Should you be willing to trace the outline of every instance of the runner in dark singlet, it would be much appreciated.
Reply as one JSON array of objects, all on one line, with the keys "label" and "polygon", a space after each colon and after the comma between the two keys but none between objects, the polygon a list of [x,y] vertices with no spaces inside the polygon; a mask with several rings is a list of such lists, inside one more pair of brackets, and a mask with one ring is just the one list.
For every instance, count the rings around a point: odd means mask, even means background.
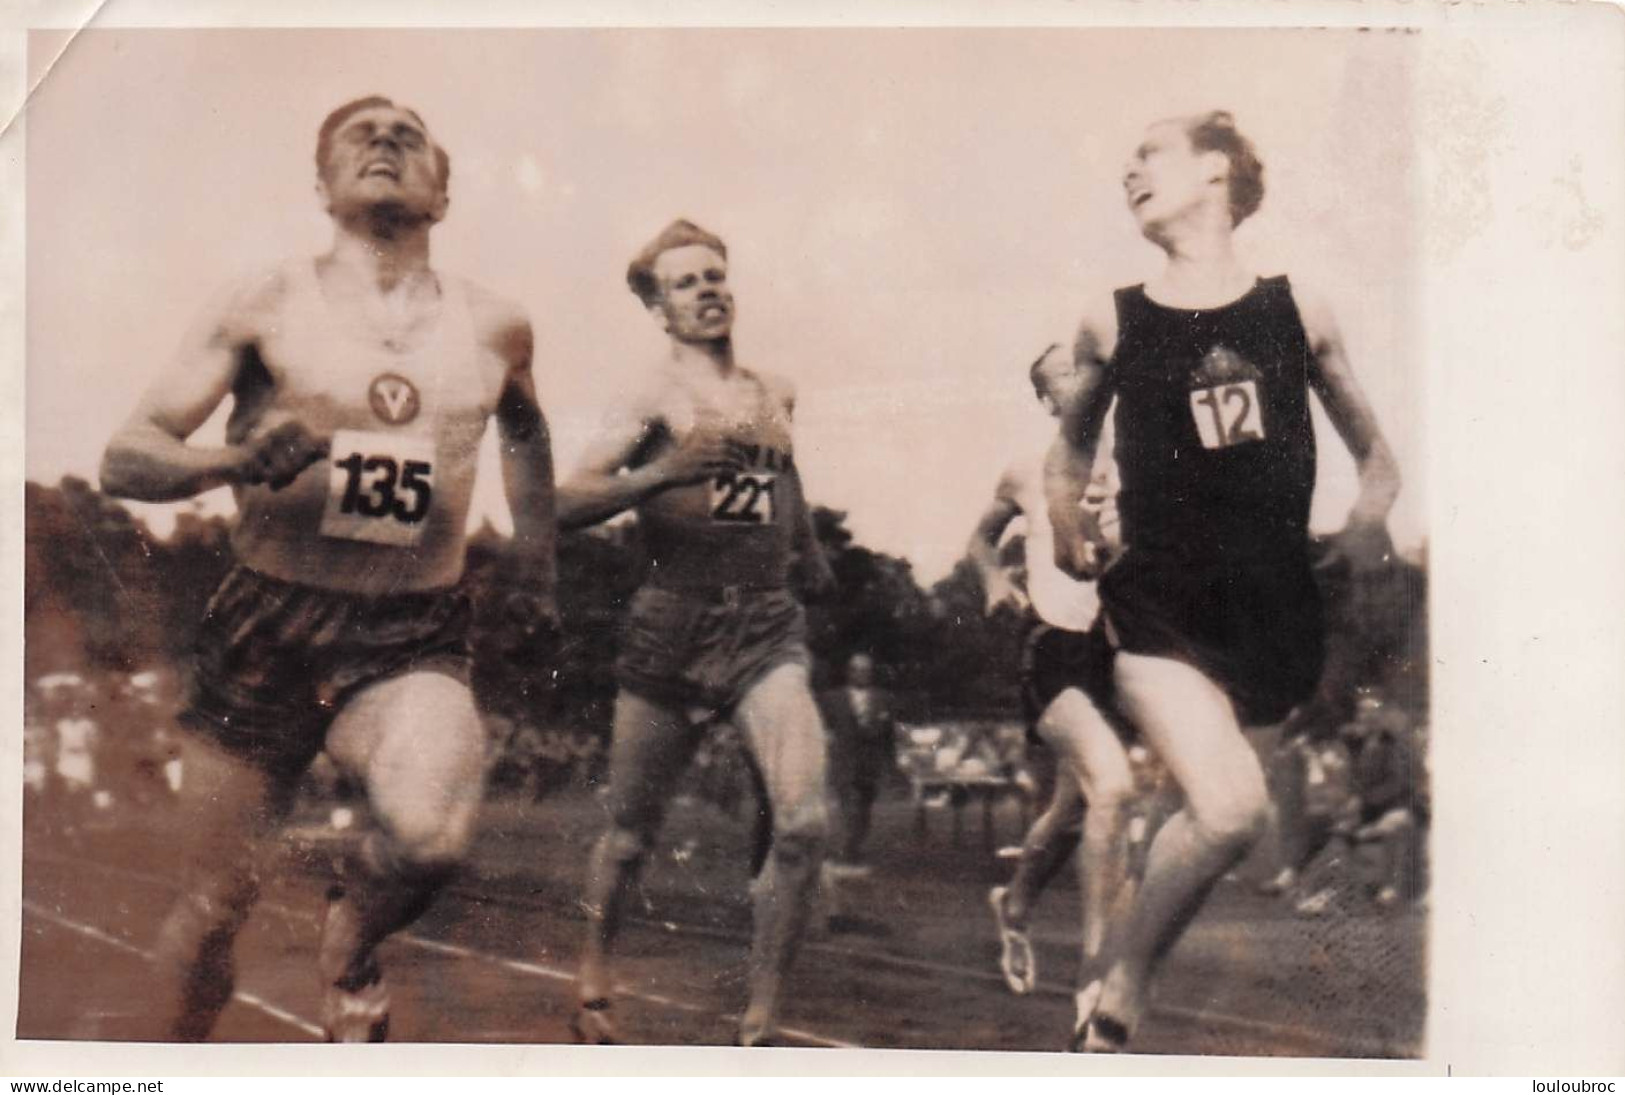
[{"label": "runner in dark singlet", "polygon": [[1125,198],[1145,237],[1165,252],[1167,263],[1156,279],[1116,294],[1113,307],[1089,313],[1080,328],[1074,355],[1087,379],[1062,413],[1062,438],[1047,461],[1046,484],[1059,564],[1073,574],[1089,574],[1092,562],[1077,504],[1086,491],[1102,422],[1114,399],[1125,555],[1100,580],[1103,632],[1116,649],[1112,677],[1118,703],[1184,790],[1185,806],[1158,832],[1121,946],[1094,1008],[1079,1015],[1072,1048],[1120,1050],[1146,1011],[1151,976],[1195,914],[1212,885],[1247,852],[1264,825],[1268,807],[1263,775],[1239,725],[1280,718],[1309,694],[1319,675],[1322,643],[1319,603],[1307,561],[1307,522],[1316,464],[1306,396],[1314,389],[1357,463],[1361,488],[1337,547],[1357,569],[1380,565],[1391,549],[1384,523],[1399,487],[1398,469],[1349,366],[1334,319],[1318,298],[1281,278],[1260,278],[1245,270],[1233,250],[1233,231],[1263,200],[1263,167],[1227,113],[1153,124],[1124,173]]}]

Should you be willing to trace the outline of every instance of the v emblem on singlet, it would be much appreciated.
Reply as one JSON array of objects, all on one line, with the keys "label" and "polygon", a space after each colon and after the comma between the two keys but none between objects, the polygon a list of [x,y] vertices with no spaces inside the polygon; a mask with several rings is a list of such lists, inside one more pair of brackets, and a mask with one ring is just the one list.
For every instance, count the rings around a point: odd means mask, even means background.
[{"label": "v emblem on singlet", "polygon": [[379,376],[373,380],[369,389],[369,403],[374,413],[385,422],[394,425],[405,425],[416,417],[420,408],[419,394],[411,382],[398,374],[387,373]]}]

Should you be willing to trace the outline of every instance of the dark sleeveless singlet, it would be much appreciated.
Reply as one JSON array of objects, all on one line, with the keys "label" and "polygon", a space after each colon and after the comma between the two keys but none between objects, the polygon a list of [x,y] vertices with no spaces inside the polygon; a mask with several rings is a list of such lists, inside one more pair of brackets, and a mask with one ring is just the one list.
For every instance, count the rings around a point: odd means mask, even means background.
[{"label": "dark sleeveless singlet", "polygon": [[1225,688],[1244,723],[1270,723],[1282,718],[1314,689],[1322,669],[1324,640],[1320,602],[1308,555],[1308,516],[1315,479],[1315,445],[1307,398],[1311,348],[1286,278],[1261,279],[1245,296],[1223,307],[1200,311],[1161,307],[1138,286],[1115,293],[1120,334],[1109,371],[1116,398],[1116,455],[1122,486],[1118,501],[1127,551],[1100,581],[1104,627],[1119,650],[1189,662]]}]

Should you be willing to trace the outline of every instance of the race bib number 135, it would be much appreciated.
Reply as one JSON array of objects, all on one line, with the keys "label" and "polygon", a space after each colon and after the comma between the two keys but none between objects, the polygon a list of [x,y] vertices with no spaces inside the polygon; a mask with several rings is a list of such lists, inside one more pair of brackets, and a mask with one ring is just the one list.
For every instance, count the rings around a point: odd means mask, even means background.
[{"label": "race bib number 135", "polygon": [[331,446],[329,487],[320,533],[325,536],[407,548],[420,541],[433,498],[434,445],[431,437],[343,430],[335,432]]},{"label": "race bib number 135", "polygon": [[1252,379],[1193,390],[1190,394],[1190,405],[1196,427],[1204,447],[1208,449],[1219,449],[1263,439],[1264,433],[1256,383]]},{"label": "race bib number 135", "polygon": [[710,483],[710,515],[714,521],[747,525],[771,525],[775,516],[774,495],[775,475],[758,473],[731,473],[715,477]]}]

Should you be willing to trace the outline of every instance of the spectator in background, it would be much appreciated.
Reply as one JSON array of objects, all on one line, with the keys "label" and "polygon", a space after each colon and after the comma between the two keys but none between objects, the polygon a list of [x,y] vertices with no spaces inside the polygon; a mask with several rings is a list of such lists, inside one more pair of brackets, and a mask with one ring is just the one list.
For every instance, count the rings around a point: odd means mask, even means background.
[{"label": "spectator in background", "polygon": [[96,705],[94,695],[88,683],[76,678],[77,683],[67,687],[53,727],[57,744],[55,771],[58,785],[64,792],[70,830],[88,817],[91,809],[100,807],[103,800],[99,797],[97,756],[101,736],[99,727],[92,717]]},{"label": "spectator in background", "polygon": [[1296,903],[1298,913],[1317,916],[1329,909],[1338,891],[1328,880],[1345,865],[1346,835],[1350,832],[1355,802],[1351,786],[1349,751],[1340,736],[1328,741],[1313,742],[1295,737],[1289,746],[1302,768],[1302,808],[1296,818],[1287,869],[1291,872],[1281,893],[1288,893],[1293,886],[1309,895]]},{"label": "spectator in background", "polygon": [[[1358,699],[1355,716],[1339,730],[1338,741],[1322,745],[1311,753],[1308,776],[1311,829],[1325,830],[1328,850],[1316,869],[1305,869],[1313,892],[1296,905],[1303,915],[1321,915],[1345,899],[1372,898],[1380,908],[1398,906],[1406,889],[1412,861],[1410,854],[1416,828],[1415,795],[1416,756],[1406,715],[1368,692]],[[1357,894],[1343,892],[1349,885],[1359,889]]]},{"label": "spectator in background", "polygon": [[49,800],[55,765],[55,742],[51,719],[47,715],[46,706],[36,687],[31,683],[25,695],[23,776],[26,802],[31,810]]},{"label": "spectator in background", "polygon": [[848,662],[845,687],[825,691],[819,699],[829,735],[828,781],[835,806],[835,840],[829,866],[831,875],[862,873],[863,846],[869,833],[872,808],[881,783],[895,767],[895,721],[890,693],[874,684],[874,661],[865,653],[855,653]]},{"label": "spectator in background", "polygon": [[1396,907],[1406,889],[1411,860],[1409,852],[1416,823],[1414,811],[1416,758],[1406,715],[1373,695],[1360,700],[1355,720],[1344,729],[1351,739],[1353,792],[1358,804],[1358,824],[1351,836],[1369,872],[1364,876],[1378,906]]}]

